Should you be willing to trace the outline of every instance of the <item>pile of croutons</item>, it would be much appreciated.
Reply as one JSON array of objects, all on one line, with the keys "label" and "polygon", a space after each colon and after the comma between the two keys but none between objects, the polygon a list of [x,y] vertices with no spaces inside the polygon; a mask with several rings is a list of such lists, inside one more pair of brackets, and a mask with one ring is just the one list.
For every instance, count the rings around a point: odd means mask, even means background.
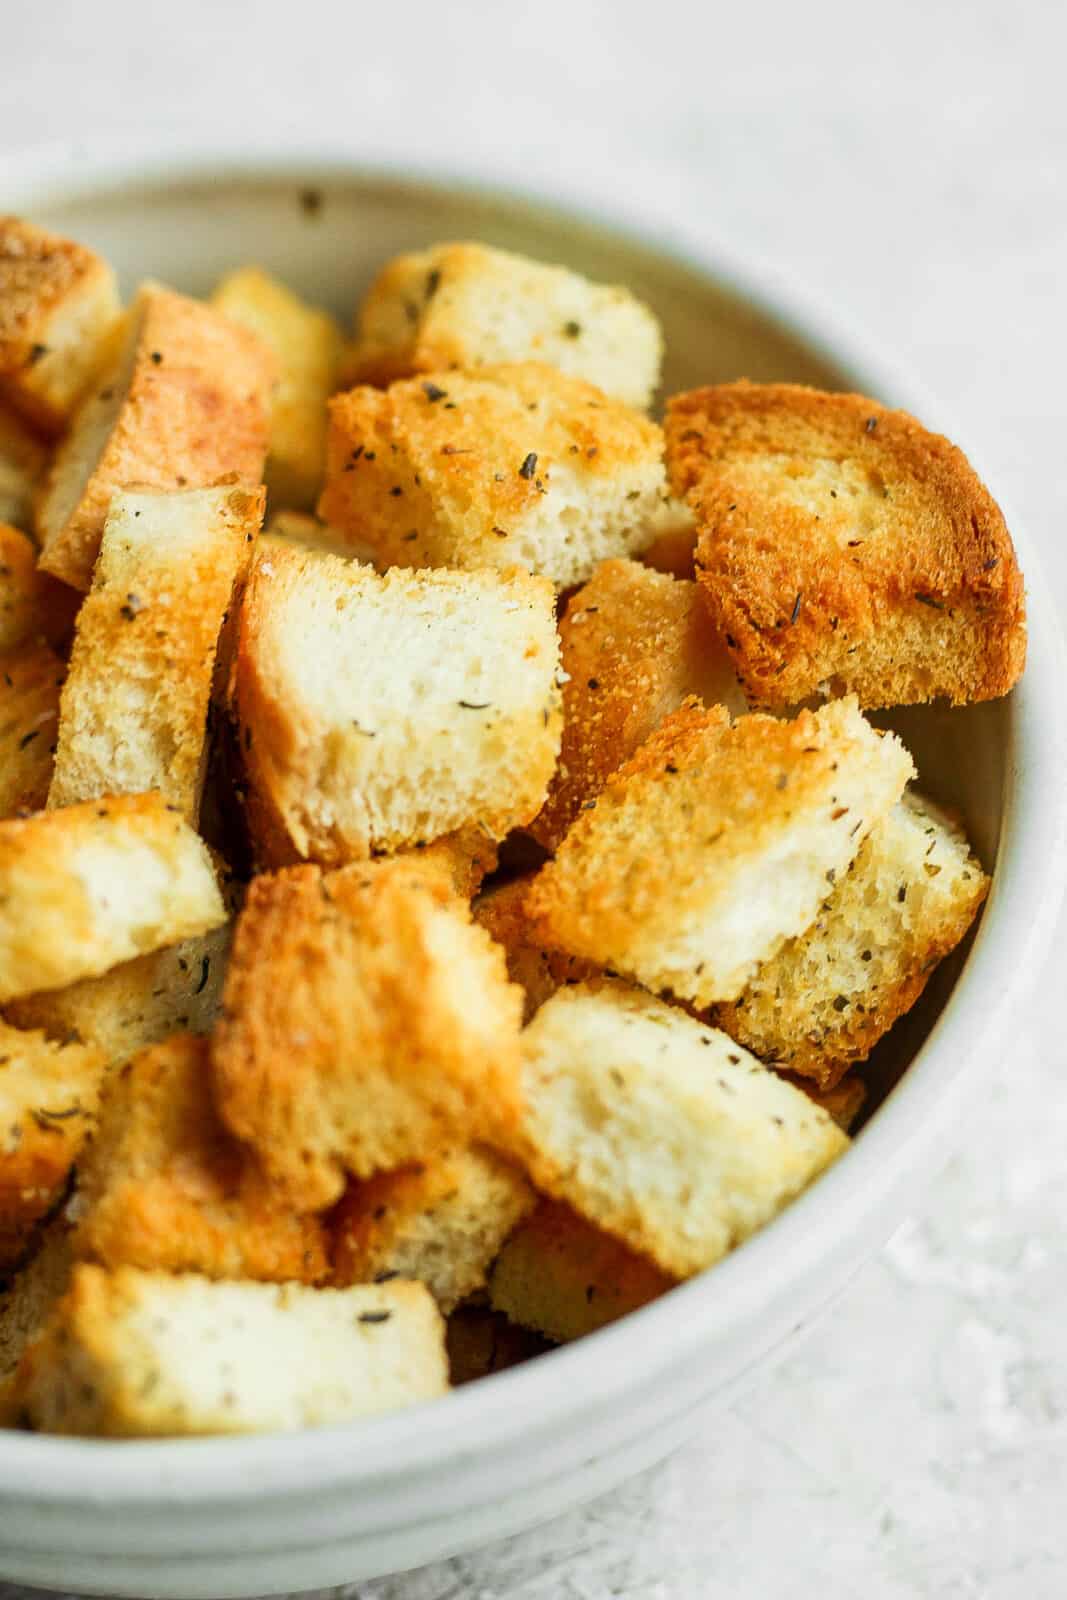
[{"label": "pile of croutons", "polygon": [[656,318],[629,293],[477,244],[444,244],[388,263],[359,308],[354,339],[255,267],[235,272],[203,303],[150,281],[121,309],[113,270],[91,250],[12,217],[0,222],[0,1242],[0,1373],[6,1422],[61,1434],[171,1435],[295,1428],[403,1406],[597,1328],[713,1265],[782,1209],[845,1150],[864,1087],[855,1070],[971,926],[989,883],[957,820],[914,791],[909,751],[864,711],[941,699],[957,705],[1008,693],[1026,655],[1023,584],[1002,515],[957,448],[861,396],[738,382],[679,395],[652,421],[663,344]]}]

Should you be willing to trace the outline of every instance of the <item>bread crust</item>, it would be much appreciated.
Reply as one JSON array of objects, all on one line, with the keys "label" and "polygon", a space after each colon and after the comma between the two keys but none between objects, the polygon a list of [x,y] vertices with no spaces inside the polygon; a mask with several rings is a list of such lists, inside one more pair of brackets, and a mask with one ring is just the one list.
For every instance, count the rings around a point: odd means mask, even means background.
[{"label": "bread crust", "polygon": [[43,568],[76,588],[88,590],[113,492],[132,487],[161,491],[208,487],[227,479],[254,488],[261,480],[269,441],[271,388],[277,372],[274,356],[254,335],[211,308],[159,285],[143,285],[128,316],[125,341],[115,360],[83,402],[55,456],[36,512]]},{"label": "bread crust", "polygon": [[44,640],[55,649],[63,649],[69,640],[81,597],[78,593],[40,571],[37,566],[37,551],[29,537],[13,525],[0,521],[0,653],[10,651],[30,640]]},{"label": "bread crust", "polygon": [[253,548],[265,507],[264,491],[226,488],[165,494],[117,493],[112,499],[91,589],[81,608],[60,713],[58,748],[48,805],[66,806],[101,795],[158,790],[196,826],[205,772],[208,711],[221,627],[237,582]]},{"label": "bread crust", "polygon": [[1006,695],[1023,671],[1026,643],[1023,581],[1003,515],[959,449],[903,412],[889,410],[862,396],[739,382],[674,396],[665,422],[671,488],[689,498],[700,527],[697,575],[752,703],[781,710],[816,694],[854,692],[868,708],[945,698],[956,704]]},{"label": "bread crust", "polygon": [[254,1149],[261,1165],[304,1209],[315,1209],[340,1198],[346,1171],[366,1179],[474,1138],[492,1141],[517,1119],[520,992],[508,982],[502,954],[439,878],[402,860],[347,866],[327,875],[310,865],[255,879],[238,924],[213,1051],[217,1102],[227,1126]]},{"label": "bread crust", "polygon": [[0,818],[12,818],[35,812],[45,805],[52,774],[62,686],[65,674],[64,664],[46,643],[41,642],[0,654]]},{"label": "bread crust", "polygon": [[104,260],[85,247],[13,216],[0,217],[0,397],[23,412],[34,424],[49,432],[59,432],[95,371],[101,346],[120,312],[115,274]]},{"label": "bread crust", "polygon": [[46,464],[48,453],[43,440],[10,407],[0,404],[0,522],[7,522],[21,529],[33,527],[33,509],[36,487]]}]

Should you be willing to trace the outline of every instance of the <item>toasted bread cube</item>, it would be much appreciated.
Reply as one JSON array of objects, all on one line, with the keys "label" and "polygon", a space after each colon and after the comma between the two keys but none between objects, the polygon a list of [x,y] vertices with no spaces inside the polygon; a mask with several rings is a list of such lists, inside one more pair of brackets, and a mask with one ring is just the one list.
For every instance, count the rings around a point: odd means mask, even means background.
[{"label": "toasted bread cube", "polygon": [[156,793],[138,796],[119,796],[0,823],[0,1003],[43,989],[59,988],[110,969],[141,954],[210,930],[227,919],[208,849],[183,819]]},{"label": "toasted bread cube", "polygon": [[214,1278],[315,1282],[327,1276],[326,1239],[319,1218],[297,1213],[264,1178],[251,1157],[223,1126],[214,1107],[209,1045],[204,1038],[185,1033],[143,1051],[109,1079],[101,1105],[98,1131],[79,1169],[75,1255],[111,1267],[130,1265],[148,1270],[193,1271]]},{"label": "toasted bread cube", "polygon": [[285,545],[295,545],[301,550],[317,552],[374,565],[375,557],[369,546],[363,546],[320,521],[314,516],[301,511],[281,510],[271,515],[260,548],[265,548],[276,540]]},{"label": "toasted bread cube", "polygon": [[473,1140],[494,1140],[518,1118],[520,992],[507,980],[503,954],[470,918],[470,909],[435,876],[402,860],[348,866],[325,876],[316,866],[296,868],[254,880],[238,924],[214,1046],[216,1099],[231,1131],[252,1146],[263,1168],[309,1210],[339,1199],[347,1171],[363,1179],[425,1158],[441,1148]]},{"label": "toasted bread cube", "polygon": [[73,1036],[102,1049],[110,1065],[120,1065],[142,1050],[178,1032],[209,1034],[217,1018],[233,932],[232,921],[211,931],[126,962],[97,977],[83,979],[64,988],[27,995],[6,1005],[4,1014],[19,1028],[41,1028],[54,1040]]},{"label": "toasted bread cube", "polygon": [[685,501],[670,496],[653,520],[654,538],[640,553],[638,560],[655,570],[680,579],[694,580],[696,576],[695,565],[696,546],[698,534],[696,520],[691,509]]},{"label": "toasted bread cube", "polygon": [[833,1087],[855,1062],[865,1059],[881,1037],[919,998],[935,965],[963,939],[988,892],[989,881],[960,827],[930,803],[909,793],[870,834],[849,872],[840,877],[812,926],[786,944],[756,973],[736,1003],[718,1008],[715,1022],[760,1057],[815,1080],[823,1088]]},{"label": "toasted bread cube", "polygon": [[33,503],[36,486],[47,460],[47,451],[40,437],[15,413],[0,403],[0,522],[11,524],[21,529],[30,529],[33,524]]},{"label": "toasted bread cube", "polygon": [[39,1032],[23,1032],[0,1021],[0,1270],[15,1264],[24,1253],[35,1225],[49,1212],[62,1194],[72,1167],[95,1121],[106,1060],[99,1049],[78,1043],[56,1043]]},{"label": "toasted bread cube", "polygon": [[46,643],[39,643],[0,655],[0,818],[9,818],[37,811],[44,806],[51,783],[61,692],[66,668]]},{"label": "toasted bread cube", "polygon": [[861,1078],[853,1074],[843,1078],[831,1088],[820,1088],[812,1078],[788,1072],[786,1078],[829,1114],[837,1125],[846,1133],[851,1131],[867,1101],[867,1085]]},{"label": "toasted bread cube", "polygon": [[425,1161],[351,1185],[332,1217],[332,1282],[338,1286],[400,1277],[424,1281],[446,1315],[463,1299],[486,1285],[488,1271],[511,1231],[536,1204],[535,1194],[520,1171],[484,1146],[433,1154]]},{"label": "toasted bread cube", "polygon": [[829,886],[846,871],[870,830],[895,805],[913,771],[911,759],[895,735],[875,733],[850,698],[786,722],[749,714],[730,726],[724,708],[703,711],[690,702],[673,714],[604,787],[593,810],[585,810],[527,895],[527,911],[544,943],[617,969],[653,990],[667,990],[698,1005],[737,998],[758,967],[815,920]]},{"label": "toasted bread cube", "polygon": [[675,1280],[618,1239],[593,1225],[564,1203],[545,1200],[510,1236],[498,1257],[490,1279],[490,1303],[513,1323],[535,1330],[558,1344],[582,1337],[643,1306],[673,1286]]},{"label": "toasted bread cube", "polygon": [[99,365],[101,350],[118,317],[119,301],[115,275],[111,267],[91,250],[10,215],[0,219],[0,396],[45,430],[60,432]]},{"label": "toasted bread cube", "polygon": [[252,334],[209,307],[155,284],[142,286],[128,317],[115,355],[83,401],[55,455],[36,511],[42,568],[76,588],[88,590],[113,492],[126,488],[163,491],[211,486],[227,478],[250,487],[260,483],[268,444],[271,389],[275,374],[274,355]]},{"label": "toasted bread cube", "polygon": [[473,917],[505,951],[509,978],[523,990],[525,996],[524,1021],[528,1021],[540,1006],[562,985],[595,980],[600,973],[596,964],[546,947],[535,931],[526,908],[527,893],[535,880],[531,873],[495,886],[475,900],[472,909]]},{"label": "toasted bread cube", "polygon": [[847,1147],[847,1138],[826,1113],[727,1037],[647,994],[618,984],[562,989],[542,1007],[524,1033],[524,1114],[516,1145],[537,1187],[657,1263],[663,1272],[682,1278],[710,1266],[780,1211]]},{"label": "toasted bread cube", "polygon": [[688,495],[699,522],[698,575],[752,703],[772,709],[792,706],[815,694],[855,693],[863,706],[876,707],[946,698],[955,704],[1006,695],[1024,670],[1026,635],[1023,581],[1002,513],[959,450],[903,412],[890,411],[863,396],[828,394],[796,386],[736,383],[677,396],[670,404],[667,432],[672,488]]},{"label": "toasted bread cube", "polygon": [[330,315],[306,304],[289,289],[256,266],[248,266],[230,274],[218,284],[211,297],[211,306],[255,333],[277,358],[279,373],[271,408],[270,446],[266,466],[266,481],[273,502],[299,510],[312,507],[320,489],[325,465],[326,401],[333,391],[343,348],[341,329]]},{"label": "toasted bread cube", "polygon": [[379,383],[414,374],[452,368],[474,369],[498,363],[535,360],[594,383],[612,397],[636,407],[648,407],[658,384],[664,342],[656,317],[625,288],[595,284],[573,272],[475,243],[444,243],[427,250],[396,257],[383,268],[359,309],[353,367],[363,382]]},{"label": "toasted bread cube", "polygon": [[482,826],[463,829],[440,838],[423,848],[404,852],[405,859],[418,863],[426,870],[436,873],[446,885],[461,898],[470,901],[478,892],[485,877],[496,869],[498,862],[497,843]]},{"label": "toasted bread cube", "polygon": [[117,493],[111,501],[90,593],[82,605],[61,706],[58,747],[48,806],[69,806],[98,796],[158,791],[196,826],[205,772],[208,712],[220,632],[236,583],[258,532],[263,510],[263,492],[226,487],[173,493]]},{"label": "toasted bread cube", "polygon": [[551,586],[524,573],[390,572],[383,576],[351,562],[270,547],[255,562],[242,607],[236,679],[241,751],[252,799],[254,827],[302,856],[332,864],[416,845],[479,824],[494,839],[532,818],[543,799],[558,751],[561,717],[556,675],[558,654]]},{"label": "toasted bread cube", "polygon": [[534,362],[397,382],[384,392],[366,386],[335,397],[330,404],[327,481],[318,509],[321,518],[375,551],[380,565],[474,569],[522,567],[565,587],[586,581],[599,560],[635,553],[655,537],[649,520],[665,496],[662,435],[658,426],[584,382]]},{"label": "toasted bread cube", "polygon": [[544,805],[529,830],[546,849],[555,850],[582,808],[597,797],[608,777],[637,750],[664,717],[693,695],[708,705],[722,704],[735,716],[747,708],[731,665],[709,619],[697,585],[656,573],[632,561],[613,560],[599,566],[588,584],[572,597],[560,626],[564,719],[560,759]]},{"label": "toasted bread cube", "polygon": [[82,1264],[41,1337],[25,1354],[15,1385],[21,1409],[32,1427],[48,1433],[135,1437],[249,1433],[292,1430],[369,1416],[444,1394],[449,1386],[443,1320],[424,1285],[399,1281],[344,1290],[214,1281],[193,1274],[174,1276],[124,1267],[112,1272]]},{"label": "toasted bread cube", "polygon": [[36,548],[26,534],[11,524],[0,522],[0,652],[10,651],[29,640],[44,640],[57,649],[63,648],[71,635],[81,595],[38,569]]},{"label": "toasted bread cube", "polygon": [[452,1387],[457,1387],[517,1365],[550,1349],[551,1345],[538,1334],[513,1324],[486,1305],[473,1300],[459,1306],[448,1316],[446,1338]]},{"label": "toasted bread cube", "polygon": [[16,1419],[8,1402],[7,1387],[27,1346],[39,1334],[53,1307],[68,1287],[73,1263],[70,1225],[60,1211],[35,1235],[26,1258],[13,1273],[0,1283],[0,1426],[11,1425]]}]

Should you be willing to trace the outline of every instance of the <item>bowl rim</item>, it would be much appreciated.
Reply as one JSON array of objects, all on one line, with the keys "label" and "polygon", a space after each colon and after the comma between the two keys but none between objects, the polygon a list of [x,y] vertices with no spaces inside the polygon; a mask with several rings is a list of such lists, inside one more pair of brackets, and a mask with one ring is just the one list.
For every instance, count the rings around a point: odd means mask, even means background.
[{"label": "bowl rim", "polygon": [[[469,1452],[471,1438],[498,1449],[645,1394],[712,1337],[757,1316],[761,1301],[798,1285],[851,1238],[867,1234],[873,1251],[901,1216],[884,1202],[905,1183],[937,1172],[937,1153],[951,1154],[947,1135],[982,1064],[993,1062],[1014,1014],[1040,973],[1040,958],[1054,928],[1067,874],[1067,815],[1057,793],[1067,745],[1063,642],[1035,545],[1005,505],[1028,586],[1029,654],[1026,676],[1013,696],[1005,779],[1005,805],[994,883],[975,942],[937,1020],[900,1082],[847,1155],[777,1218],[719,1265],[594,1335],[434,1400],[383,1416],[304,1431],[244,1437],[115,1442],[0,1433],[0,1497],[49,1505],[101,1502],[148,1506],[165,1495],[170,1506],[244,1503],[269,1493],[306,1495],[342,1482],[349,1489],[443,1466]],[[559,220],[585,224],[673,262],[742,300],[886,403],[918,412],[935,428],[942,409],[863,330],[773,264],[681,220],[676,207],[642,198],[604,200],[596,182],[576,171],[553,177],[551,189],[529,180],[514,159],[500,156],[475,163],[312,141],[290,141],[284,153],[264,134],[155,133],[142,137],[61,141],[0,156],[5,209],[43,208],[60,200],[173,181],[338,182],[432,189],[534,208]]]}]

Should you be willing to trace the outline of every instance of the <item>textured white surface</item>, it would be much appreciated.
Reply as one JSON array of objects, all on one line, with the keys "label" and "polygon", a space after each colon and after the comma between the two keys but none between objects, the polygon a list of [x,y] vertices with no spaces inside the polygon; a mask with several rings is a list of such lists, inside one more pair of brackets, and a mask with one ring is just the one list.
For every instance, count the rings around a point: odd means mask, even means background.
[{"label": "textured white surface", "polygon": [[[316,0],[270,7],[247,0],[189,0],[169,8],[59,0],[35,7],[17,2],[5,12],[0,147],[160,125],[274,128],[281,149],[289,131],[346,137],[354,151],[453,152],[458,162],[492,148],[540,183],[579,165],[612,195],[653,195],[803,278],[869,328],[936,393],[1044,549],[1048,577],[1062,597],[1067,586],[1064,365],[1067,354],[1061,285],[1067,272],[1067,101],[1062,84],[1067,14],[1055,0],[973,0],[967,8],[926,0],[725,7],[708,0],[542,0],[536,7],[490,0],[375,8]],[[364,1600],[742,1600],[749,1595],[788,1600],[1053,1600],[1067,1592],[1067,1346],[1067,1061],[1058,990],[1067,944],[1062,927],[1043,988],[995,1084],[978,1088],[973,1116],[945,1173],[825,1322],[674,1459],[613,1495],[543,1529],[461,1560],[348,1591]]]}]

